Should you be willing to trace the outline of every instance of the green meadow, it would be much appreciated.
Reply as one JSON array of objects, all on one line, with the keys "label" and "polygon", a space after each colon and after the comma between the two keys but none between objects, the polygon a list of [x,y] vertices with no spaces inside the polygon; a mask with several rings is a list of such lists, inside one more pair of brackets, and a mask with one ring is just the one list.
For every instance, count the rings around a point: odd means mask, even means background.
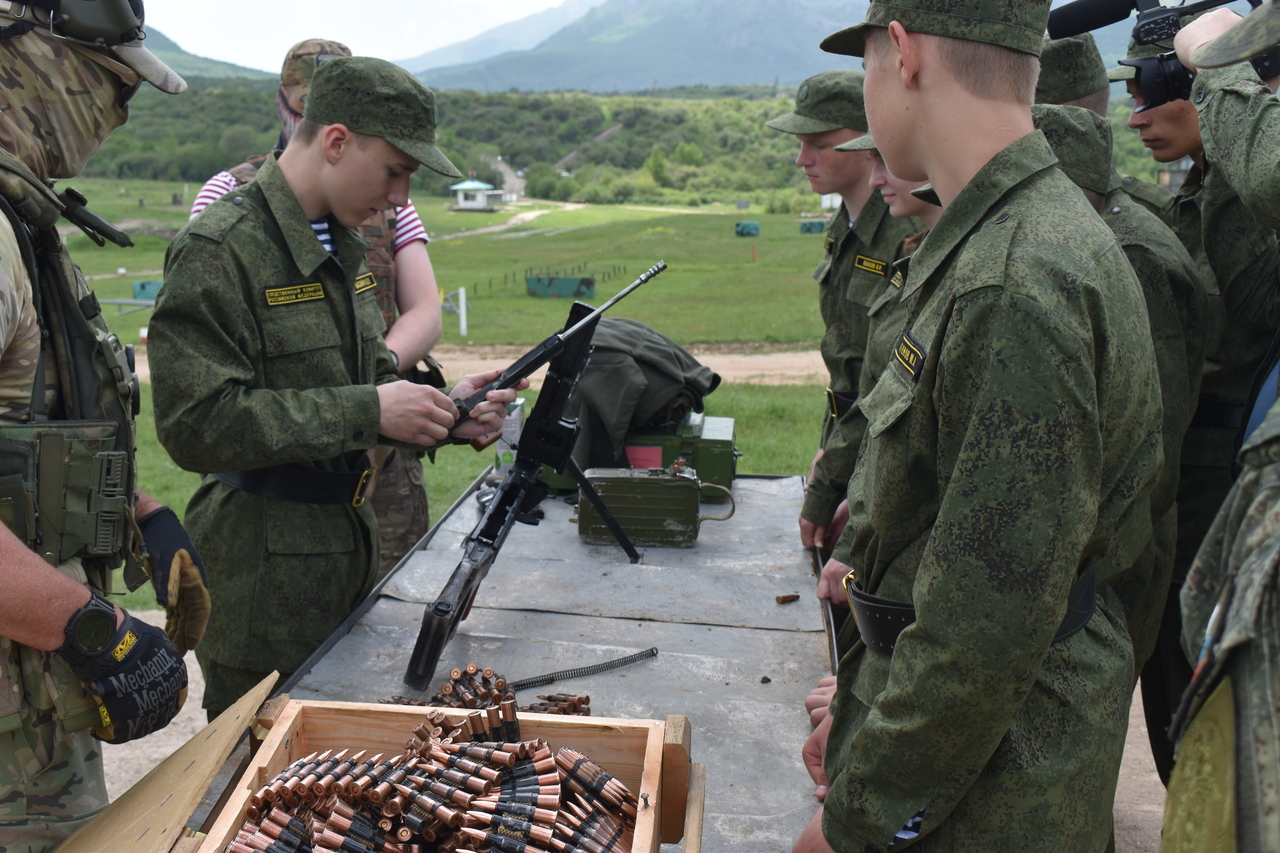
[{"label": "green meadow", "polygon": [[[445,314],[443,342],[462,345],[533,345],[564,324],[569,301],[528,296],[523,277],[529,273],[596,277],[595,305],[614,295],[660,259],[669,269],[631,294],[609,312],[639,320],[683,344],[768,344],[797,351],[817,348],[822,332],[815,285],[809,274],[822,254],[823,235],[801,234],[798,216],[704,206],[694,211],[595,206],[520,205],[519,213],[546,210],[531,220],[497,233],[468,233],[508,221],[515,213],[462,213],[445,210],[443,198],[414,199],[433,241],[429,249],[441,289],[450,295],[465,287],[468,301],[468,336],[460,337],[458,315]],[[131,298],[135,281],[158,281],[171,232],[185,223],[187,206],[197,188],[177,182],[112,181],[97,179],[70,182],[90,198],[92,209],[134,233],[135,248],[98,247],[82,236],[68,236],[71,250],[101,300]],[[707,414],[734,418],[742,473],[804,474],[818,438],[821,398],[820,387],[725,384],[706,400]],[[144,385],[142,413],[138,423],[141,486],[181,515],[199,477],[174,465],[155,437],[148,386]],[[433,519],[445,511],[492,460],[492,452],[477,453],[465,447],[445,447],[432,463],[424,460]],[[107,321],[126,343],[137,343],[151,312],[106,305]],[[733,225],[740,219],[760,222],[758,238],[736,238]],[[141,607],[149,598],[143,589],[125,601]],[[187,201],[174,205],[175,193]]]}]

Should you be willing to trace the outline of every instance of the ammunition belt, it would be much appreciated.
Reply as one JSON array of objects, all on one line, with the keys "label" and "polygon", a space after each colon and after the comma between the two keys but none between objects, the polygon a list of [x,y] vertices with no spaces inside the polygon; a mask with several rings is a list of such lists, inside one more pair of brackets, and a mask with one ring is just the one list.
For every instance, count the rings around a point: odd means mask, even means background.
[{"label": "ammunition belt", "polygon": [[1248,415],[1248,407],[1241,405],[1229,405],[1218,402],[1216,398],[1206,397],[1201,397],[1191,422],[1192,427],[1207,429],[1238,429]]},{"label": "ammunition belt", "polygon": [[[915,621],[915,611],[912,604],[892,601],[868,594],[858,589],[855,582],[846,586],[849,602],[854,614],[861,638],[869,649],[884,654],[892,654],[899,633]],[[1096,608],[1096,584],[1093,570],[1089,570],[1074,582],[1069,592],[1067,613],[1053,639],[1055,644],[1066,640],[1083,628],[1091,618]]]},{"label": "ammunition belt", "polygon": [[825,392],[828,404],[828,412],[834,419],[840,420],[858,400],[858,395],[856,391],[836,391],[828,387]]},{"label": "ammunition belt", "polygon": [[322,471],[297,465],[279,465],[266,468],[242,471],[213,473],[214,478],[232,487],[269,498],[316,504],[348,504],[357,508],[365,502],[364,489],[375,468],[370,467],[362,471]]}]

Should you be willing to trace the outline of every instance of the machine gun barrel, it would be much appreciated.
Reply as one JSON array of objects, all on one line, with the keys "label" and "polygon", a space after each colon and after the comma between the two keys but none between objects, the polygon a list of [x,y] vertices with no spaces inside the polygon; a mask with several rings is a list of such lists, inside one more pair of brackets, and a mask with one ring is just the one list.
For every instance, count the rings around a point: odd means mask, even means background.
[{"label": "machine gun barrel", "polygon": [[461,401],[455,401],[459,414],[455,427],[465,421],[473,408],[484,401],[488,392],[512,387],[547,363],[564,348],[567,341],[584,328],[595,322],[604,312],[650,279],[667,269],[665,261],[659,261],[620,292],[572,326],[550,336],[507,367],[498,378]]}]

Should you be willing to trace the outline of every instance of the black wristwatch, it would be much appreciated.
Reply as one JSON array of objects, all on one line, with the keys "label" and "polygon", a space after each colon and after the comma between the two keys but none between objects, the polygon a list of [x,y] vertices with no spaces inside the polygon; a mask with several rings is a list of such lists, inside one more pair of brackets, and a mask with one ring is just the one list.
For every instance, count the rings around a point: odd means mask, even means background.
[{"label": "black wristwatch", "polygon": [[111,641],[116,631],[117,620],[115,606],[99,595],[93,592],[89,601],[72,616],[66,625],[65,634],[66,639],[61,651],[88,658],[99,654]]},{"label": "black wristwatch", "polygon": [[396,370],[399,371],[400,364],[400,360],[398,354],[393,350],[388,349],[389,354],[394,364]]}]

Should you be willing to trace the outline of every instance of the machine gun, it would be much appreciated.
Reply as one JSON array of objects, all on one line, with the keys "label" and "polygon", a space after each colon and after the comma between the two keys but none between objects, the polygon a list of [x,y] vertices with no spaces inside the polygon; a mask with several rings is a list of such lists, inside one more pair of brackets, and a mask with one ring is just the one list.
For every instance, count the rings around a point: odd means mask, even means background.
[{"label": "machine gun", "polygon": [[510,388],[548,362],[548,373],[518,442],[516,460],[463,544],[463,557],[435,601],[428,607],[403,681],[412,688],[423,691],[430,683],[445,647],[468,614],[479,589],[515,522],[538,523],[532,512],[547,494],[547,486],[538,479],[544,463],[561,474],[567,467],[616,536],[633,563],[640,557],[571,456],[578,431],[577,421],[564,418],[565,407],[588,362],[594,330],[602,312],[667,267],[661,261],[597,310],[581,302],[574,303],[564,330],[547,338],[511,365],[498,379],[458,404],[460,423],[491,389]]}]

